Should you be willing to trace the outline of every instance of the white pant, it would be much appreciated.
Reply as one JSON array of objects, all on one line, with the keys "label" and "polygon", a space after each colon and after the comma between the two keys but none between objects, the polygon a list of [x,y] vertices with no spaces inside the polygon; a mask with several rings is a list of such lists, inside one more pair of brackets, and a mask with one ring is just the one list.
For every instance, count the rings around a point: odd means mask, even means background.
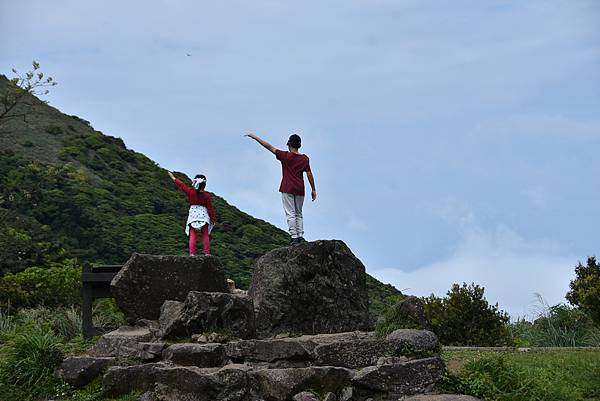
[{"label": "white pant", "polygon": [[302,209],[304,200],[304,196],[295,195],[287,193],[282,193],[282,201],[287,220],[289,233],[292,238],[297,238],[302,237],[304,233],[303,228],[303,222]]}]

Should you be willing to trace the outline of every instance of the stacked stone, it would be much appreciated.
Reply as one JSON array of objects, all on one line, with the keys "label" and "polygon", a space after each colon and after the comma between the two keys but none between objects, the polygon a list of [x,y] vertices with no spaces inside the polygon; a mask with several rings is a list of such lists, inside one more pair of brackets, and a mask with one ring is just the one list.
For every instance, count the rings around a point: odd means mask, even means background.
[{"label": "stacked stone", "polygon": [[[107,396],[116,397],[135,391],[143,393],[139,401],[285,401],[327,401],[408,400],[466,401],[475,399],[451,395],[430,395],[441,378],[444,367],[437,337],[428,330],[401,329],[381,338],[369,330],[368,302],[364,267],[342,241],[318,241],[275,250],[258,260],[249,293],[229,293],[220,261],[213,257],[173,257],[134,255],[112,283],[117,302],[134,325],[103,335],[88,355],[66,360],[58,371],[61,376],[74,386],[82,386],[104,371],[103,386]],[[169,275],[160,273],[160,269],[170,269]]]}]

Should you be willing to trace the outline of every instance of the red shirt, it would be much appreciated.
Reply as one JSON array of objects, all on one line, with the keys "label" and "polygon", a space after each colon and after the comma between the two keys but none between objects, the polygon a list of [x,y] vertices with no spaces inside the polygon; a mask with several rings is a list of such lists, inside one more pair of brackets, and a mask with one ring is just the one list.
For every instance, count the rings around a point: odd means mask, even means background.
[{"label": "red shirt", "polygon": [[217,223],[215,210],[212,204],[212,199],[210,193],[203,191],[197,191],[193,188],[189,187],[180,180],[175,178],[174,184],[180,189],[187,194],[188,198],[189,205],[200,205],[206,207],[212,224]]},{"label": "red shirt", "polygon": [[305,195],[303,172],[310,172],[309,157],[303,154],[298,154],[287,151],[283,151],[278,149],[275,153],[276,157],[282,163],[282,179],[279,192],[303,196]]}]

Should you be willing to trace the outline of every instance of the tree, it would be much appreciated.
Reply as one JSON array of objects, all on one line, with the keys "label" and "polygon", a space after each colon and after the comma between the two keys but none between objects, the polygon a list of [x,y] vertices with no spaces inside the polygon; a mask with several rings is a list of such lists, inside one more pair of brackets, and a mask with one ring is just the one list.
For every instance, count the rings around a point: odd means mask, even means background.
[{"label": "tree", "polygon": [[579,307],[583,311],[588,314],[595,324],[600,325],[600,265],[594,256],[587,258],[587,265],[584,266],[580,261],[575,268],[575,279],[570,282],[570,290],[566,296],[567,300],[573,305]]},{"label": "tree", "polygon": [[25,102],[27,95],[43,96],[49,93],[49,89],[43,89],[57,84],[52,77],[44,77],[44,74],[40,71],[40,65],[34,60],[32,63],[32,69],[23,75],[19,74],[17,70],[13,68],[12,71],[16,76],[10,80],[9,84],[6,90],[0,97],[0,126],[9,119],[22,117],[26,122],[26,113],[23,112],[15,114],[15,109],[19,104],[32,105]]}]

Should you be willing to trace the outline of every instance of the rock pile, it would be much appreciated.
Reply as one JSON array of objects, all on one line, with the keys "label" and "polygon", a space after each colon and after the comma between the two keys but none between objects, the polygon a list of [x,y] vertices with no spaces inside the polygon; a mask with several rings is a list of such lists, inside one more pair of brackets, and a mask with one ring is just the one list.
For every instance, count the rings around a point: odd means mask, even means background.
[{"label": "rock pile", "polygon": [[[332,393],[331,399],[348,400],[365,400],[369,398],[392,400],[407,394],[428,392],[441,377],[444,365],[438,355],[439,345],[436,337],[429,331],[399,330],[381,339],[371,332],[358,332],[312,335],[274,339],[235,340],[224,343],[176,343],[162,349],[163,343],[156,347],[162,351],[158,360],[127,366],[110,367],[102,380],[106,395],[115,397],[134,391],[145,392],[148,399],[167,400],[213,401],[217,400],[240,401],[263,400],[267,401],[290,400],[299,393],[310,390],[321,394]],[[147,343],[141,342],[134,346],[135,331],[122,331],[104,336],[103,343],[114,342],[111,346],[96,347],[93,352],[98,362],[119,356],[137,357]]]},{"label": "rock pile", "polygon": [[[341,241],[318,241],[272,251],[259,260],[249,294],[236,290],[234,294],[227,292],[227,284],[217,258],[152,257],[148,255],[134,255],[113,283],[117,300],[135,326],[124,327],[102,336],[88,355],[65,360],[57,373],[73,386],[84,386],[104,371],[103,387],[107,396],[115,397],[135,391],[143,393],[139,401],[395,401],[473,401],[461,396],[437,396],[429,394],[441,378],[444,367],[437,337],[427,330],[400,329],[382,337],[366,330],[369,326],[364,266]],[[153,298],[145,311],[139,294]],[[426,398],[411,398],[414,394]],[[196,267],[201,273],[191,272]],[[202,290],[211,285],[210,291]]]}]

